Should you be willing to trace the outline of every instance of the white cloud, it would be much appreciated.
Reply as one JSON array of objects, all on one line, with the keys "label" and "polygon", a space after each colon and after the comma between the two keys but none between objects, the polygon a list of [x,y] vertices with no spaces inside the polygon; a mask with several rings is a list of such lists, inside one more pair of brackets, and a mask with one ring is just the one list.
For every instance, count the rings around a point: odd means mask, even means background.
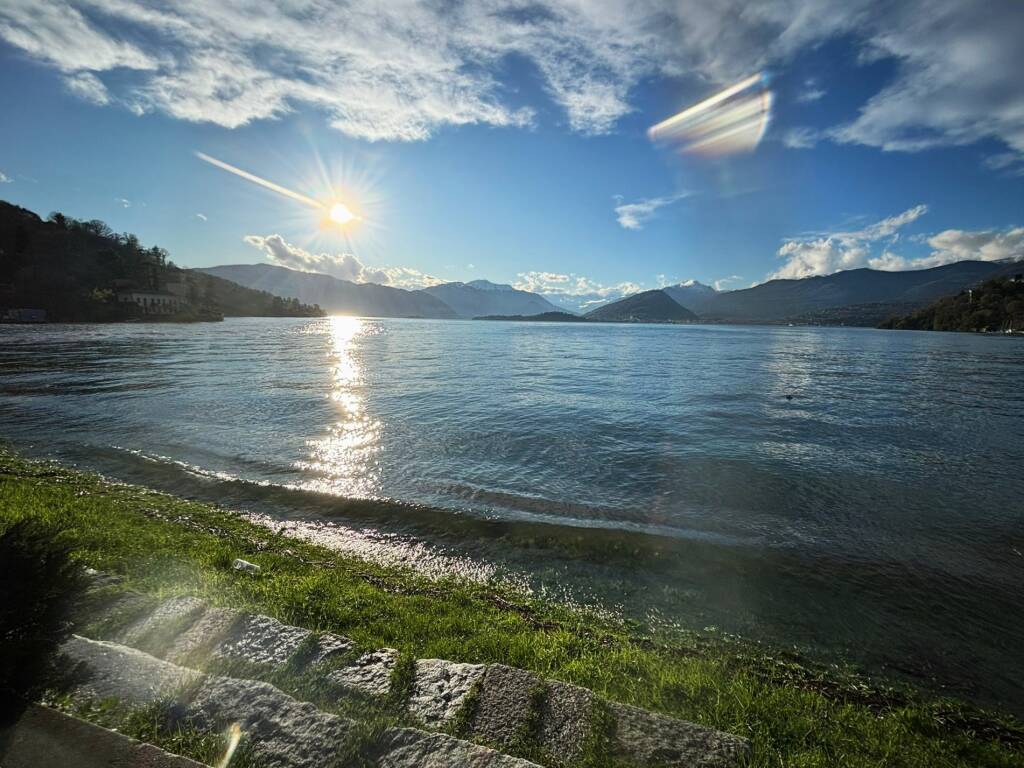
[{"label": "white cloud", "polygon": [[892,241],[897,237],[900,229],[914,222],[927,212],[927,206],[922,204],[858,230],[821,233],[785,241],[776,254],[787,261],[782,267],[769,275],[768,279],[797,278],[831,274],[838,271],[868,266],[872,257],[872,244],[884,240]]},{"label": "white cloud", "polygon": [[785,146],[795,149],[806,149],[813,148],[821,138],[819,130],[807,127],[796,127],[785,132],[782,137],[782,141]]},{"label": "white cloud", "polygon": [[1016,227],[1000,231],[989,230],[969,231],[948,229],[930,237],[927,242],[934,250],[925,260],[924,266],[935,266],[962,260],[996,261],[1015,258],[1024,258],[1024,227]]},{"label": "white cloud", "polygon": [[[768,66],[783,67],[795,54],[842,35],[855,42],[864,61],[887,59],[896,64],[893,80],[865,103],[856,119],[829,132],[835,140],[906,152],[995,138],[1017,152],[1024,152],[1024,93],[1018,78],[1024,67],[1024,9],[1015,0],[980,5],[960,0],[768,0],[754,4],[741,0],[535,0],[397,0],[373,5],[243,0],[227,3],[202,3],[189,0],[143,3],[126,0],[8,0],[0,6],[0,39],[72,77],[118,70],[117,87],[107,80],[108,97],[137,113],[158,110],[179,118],[234,127],[256,120],[279,117],[307,104],[323,112],[329,125],[349,135],[370,140],[420,140],[449,125],[525,126],[536,120],[536,106],[513,103],[520,90],[505,80],[510,59],[524,62],[539,75],[541,87],[563,111],[568,128],[585,133],[608,133],[633,108],[632,93],[639,81],[658,76],[689,78],[702,92]],[[819,98],[822,89],[812,80],[796,98],[802,102]],[[104,83],[88,81],[94,95]]]},{"label": "white cloud", "polygon": [[130,200],[123,198],[115,198],[115,201],[119,203],[124,209],[130,208],[132,204]]},{"label": "white cloud", "polygon": [[6,0],[0,9],[0,38],[64,72],[75,72],[84,70],[101,71],[121,67],[136,70],[152,70],[158,67],[157,61],[133,44],[120,39],[117,35],[100,28],[87,18],[75,5],[59,0]]},{"label": "white cloud", "polygon": [[716,291],[720,291],[725,290],[727,286],[731,283],[742,281],[744,278],[738,275],[731,275],[726,277],[720,278],[713,281],[713,286]]},{"label": "white cloud", "polygon": [[196,212],[195,217],[203,221],[208,221],[208,217],[205,214],[201,213],[197,213]]},{"label": "white cloud", "polygon": [[100,79],[90,72],[81,72],[64,77],[64,82],[69,92],[85,101],[101,106],[109,103],[111,99],[108,91]]},{"label": "white cloud", "polygon": [[819,100],[825,96],[826,92],[821,88],[816,78],[809,78],[804,81],[804,88],[801,92],[797,94],[795,100],[799,103],[810,103]]},{"label": "white cloud", "polygon": [[636,230],[642,229],[644,224],[654,218],[658,210],[674,203],[686,197],[688,193],[682,193],[675,195],[644,199],[630,203],[624,203],[621,195],[614,196],[618,203],[614,209],[619,225],[625,229]]},{"label": "white cloud", "polygon": [[894,80],[866,102],[855,120],[831,132],[836,141],[870,145],[889,151],[917,151],[935,147],[971,144],[984,139],[998,139],[1017,152],[1024,152],[1024,90],[1020,86],[1020,72],[1024,71],[1024,6],[1014,2],[979,5],[959,0],[920,0],[910,3],[895,3],[871,25],[871,32],[867,37],[866,58],[892,58],[899,66]]},{"label": "white cloud", "polygon": [[13,183],[13,180],[0,170],[0,183]]},{"label": "white cloud", "polygon": [[995,154],[985,158],[984,162],[986,166],[994,170],[1001,171],[1006,175],[1011,176],[1024,176],[1024,152],[1007,152]]},{"label": "white cloud", "polygon": [[[782,268],[769,275],[768,279],[805,277],[831,274],[837,271],[865,267],[887,271],[898,271],[930,268],[965,260],[994,261],[1024,258],[1024,227],[1013,227],[1002,230],[977,230],[973,231],[949,229],[932,235],[917,235],[901,240],[900,230],[927,213],[927,205],[918,205],[900,214],[886,218],[859,230],[822,233],[785,240],[777,255],[787,261]],[[905,256],[894,251],[893,246],[907,240],[930,247],[931,252],[923,256]],[[883,245],[881,253],[875,255],[878,243]]]},{"label": "white cloud", "polygon": [[414,269],[403,267],[370,268],[366,266],[352,253],[329,254],[325,253],[315,254],[289,243],[281,235],[273,234],[266,236],[249,235],[244,238],[245,242],[261,250],[268,260],[277,265],[301,271],[316,272],[357,283],[375,283],[394,287],[418,288],[439,284],[443,281]]},{"label": "white cloud", "polygon": [[531,271],[518,274],[513,287],[521,290],[539,293],[555,303],[576,311],[587,311],[597,306],[643,290],[643,286],[629,281],[611,285],[602,284],[587,277],[571,273],[558,273],[539,271]]}]

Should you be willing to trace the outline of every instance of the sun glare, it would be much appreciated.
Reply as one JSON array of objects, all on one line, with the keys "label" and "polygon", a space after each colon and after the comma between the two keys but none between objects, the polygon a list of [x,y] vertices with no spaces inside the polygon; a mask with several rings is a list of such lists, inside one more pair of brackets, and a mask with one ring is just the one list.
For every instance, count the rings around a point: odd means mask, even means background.
[{"label": "sun glare", "polygon": [[356,218],[346,205],[340,202],[336,202],[329,208],[329,217],[335,224],[344,225],[352,221]]}]

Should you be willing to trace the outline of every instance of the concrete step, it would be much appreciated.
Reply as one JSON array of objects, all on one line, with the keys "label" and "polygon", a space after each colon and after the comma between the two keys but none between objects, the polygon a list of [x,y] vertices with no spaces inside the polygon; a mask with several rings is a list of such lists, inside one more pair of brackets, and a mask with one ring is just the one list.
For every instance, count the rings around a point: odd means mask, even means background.
[{"label": "concrete step", "polygon": [[166,752],[152,745],[143,743],[116,732],[39,705],[33,705],[27,709],[15,724],[0,734],[0,766],[10,768],[206,768],[193,760]]},{"label": "concrete step", "polygon": [[[235,724],[239,725],[255,759],[272,768],[323,768],[336,765],[339,757],[353,747],[359,737],[355,720],[320,710],[311,703],[298,701],[267,682],[207,674],[168,662],[120,644],[74,636],[62,647],[62,653],[77,666],[76,675],[85,678],[73,686],[71,696],[82,703],[114,699],[133,708],[160,702],[171,702],[178,719],[201,731],[218,734]],[[451,736],[409,728],[389,728],[366,751],[378,765],[393,768],[424,768],[428,766],[465,766],[469,768],[536,768],[536,764]]]},{"label": "concrete step", "polygon": [[[219,664],[243,663],[246,677],[268,678],[284,669],[295,674],[319,674],[338,700],[355,695],[383,700],[407,694],[406,711],[424,729],[437,732],[460,728],[459,736],[509,752],[527,754],[549,766],[572,766],[597,745],[626,764],[641,766],[730,766],[739,764],[750,749],[745,739],[689,722],[603,699],[585,688],[542,678],[528,671],[499,664],[464,664],[441,659],[415,660],[412,691],[392,692],[392,674],[400,658],[397,650],[384,648],[359,655],[353,640],[334,634],[319,635],[266,616],[238,613],[206,605],[192,597],[178,597],[153,604],[114,634],[114,639],[180,665],[216,669]],[[114,602],[108,610],[117,612],[127,605],[138,606],[139,597],[127,595]],[[150,680],[160,681],[158,672]]]}]

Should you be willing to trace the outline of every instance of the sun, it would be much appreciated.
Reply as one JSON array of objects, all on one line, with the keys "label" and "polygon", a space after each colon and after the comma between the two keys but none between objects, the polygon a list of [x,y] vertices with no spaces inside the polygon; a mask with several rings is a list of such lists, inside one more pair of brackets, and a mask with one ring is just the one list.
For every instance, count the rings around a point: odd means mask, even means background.
[{"label": "sun", "polygon": [[329,207],[329,217],[332,222],[341,225],[347,224],[355,219],[356,217],[347,206],[340,202],[336,202]]}]

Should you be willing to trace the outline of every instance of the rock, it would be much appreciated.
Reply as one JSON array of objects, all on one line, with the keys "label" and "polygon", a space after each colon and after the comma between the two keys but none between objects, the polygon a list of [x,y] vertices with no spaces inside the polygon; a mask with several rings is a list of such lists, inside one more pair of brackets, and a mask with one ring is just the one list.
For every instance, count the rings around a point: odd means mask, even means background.
[{"label": "rock", "polygon": [[398,651],[394,649],[383,649],[362,655],[351,665],[328,674],[328,680],[340,686],[355,690],[366,695],[384,697],[390,692],[390,677],[398,658]]},{"label": "rock", "polygon": [[282,768],[317,768],[335,764],[339,753],[351,737],[353,722],[345,718],[324,712],[307,702],[299,702],[268,683],[222,677],[210,677],[204,681],[185,709],[191,723],[202,730],[218,731],[238,722],[243,732],[243,743],[249,744],[258,758],[258,764]]},{"label": "rock", "polygon": [[715,768],[738,765],[749,751],[749,743],[742,738],[628,705],[614,703],[609,706],[616,721],[614,744],[617,754],[636,763],[699,768]]},{"label": "rock", "polygon": [[537,768],[535,763],[503,754],[494,750],[443,734],[426,732],[409,728],[395,728],[385,732],[380,742],[377,765],[381,768]]},{"label": "rock", "polygon": [[55,766],[74,768],[204,768],[201,764],[187,758],[171,754],[151,745],[142,743],[124,735],[38,705],[32,705],[9,730],[0,733],[0,763],[6,768],[45,768]]},{"label": "rock", "polygon": [[549,681],[546,695],[541,710],[539,740],[541,747],[561,764],[568,765],[580,759],[593,733],[595,708],[598,704],[598,697],[590,690],[573,685],[556,681]]},{"label": "rock", "polygon": [[141,706],[172,698],[186,686],[201,678],[200,673],[161,660],[142,652],[114,643],[91,640],[74,635],[61,647],[61,652],[84,669],[88,679],[74,687],[75,698],[92,699],[118,698],[130,706]]},{"label": "rock", "polygon": [[440,729],[447,725],[462,707],[470,691],[482,678],[486,669],[486,665],[457,663],[438,659],[421,659],[416,662],[415,678],[413,690],[409,703],[409,711],[429,728]]},{"label": "rock", "polygon": [[318,637],[315,651],[310,662],[311,665],[316,666],[351,652],[355,647],[354,642],[349,638],[331,633],[324,633]]},{"label": "rock", "polygon": [[500,747],[510,747],[525,737],[529,738],[531,729],[540,714],[537,710],[537,693],[545,683],[532,672],[497,664],[487,666],[482,678],[474,713],[470,724],[472,736]]},{"label": "rock", "polygon": [[309,630],[284,624],[268,616],[260,615],[247,615],[235,628],[233,632],[216,648],[215,655],[222,657],[241,659],[251,663],[279,666],[285,664],[311,634]]},{"label": "rock", "polygon": [[235,559],[233,562],[232,567],[236,570],[244,571],[253,574],[258,574],[261,570],[260,566],[244,560],[242,559]]},{"label": "rock", "polygon": [[178,637],[165,654],[167,660],[177,663],[187,663],[192,659],[206,653],[224,638],[239,620],[240,614],[229,609],[221,608],[211,608],[204,613],[183,633]]},{"label": "rock", "polygon": [[158,605],[150,614],[137,621],[117,636],[117,642],[134,647],[139,647],[140,641],[147,641],[149,645],[158,644],[162,640],[166,642],[187,629],[205,608],[205,603],[198,598],[189,596],[171,598]]}]

